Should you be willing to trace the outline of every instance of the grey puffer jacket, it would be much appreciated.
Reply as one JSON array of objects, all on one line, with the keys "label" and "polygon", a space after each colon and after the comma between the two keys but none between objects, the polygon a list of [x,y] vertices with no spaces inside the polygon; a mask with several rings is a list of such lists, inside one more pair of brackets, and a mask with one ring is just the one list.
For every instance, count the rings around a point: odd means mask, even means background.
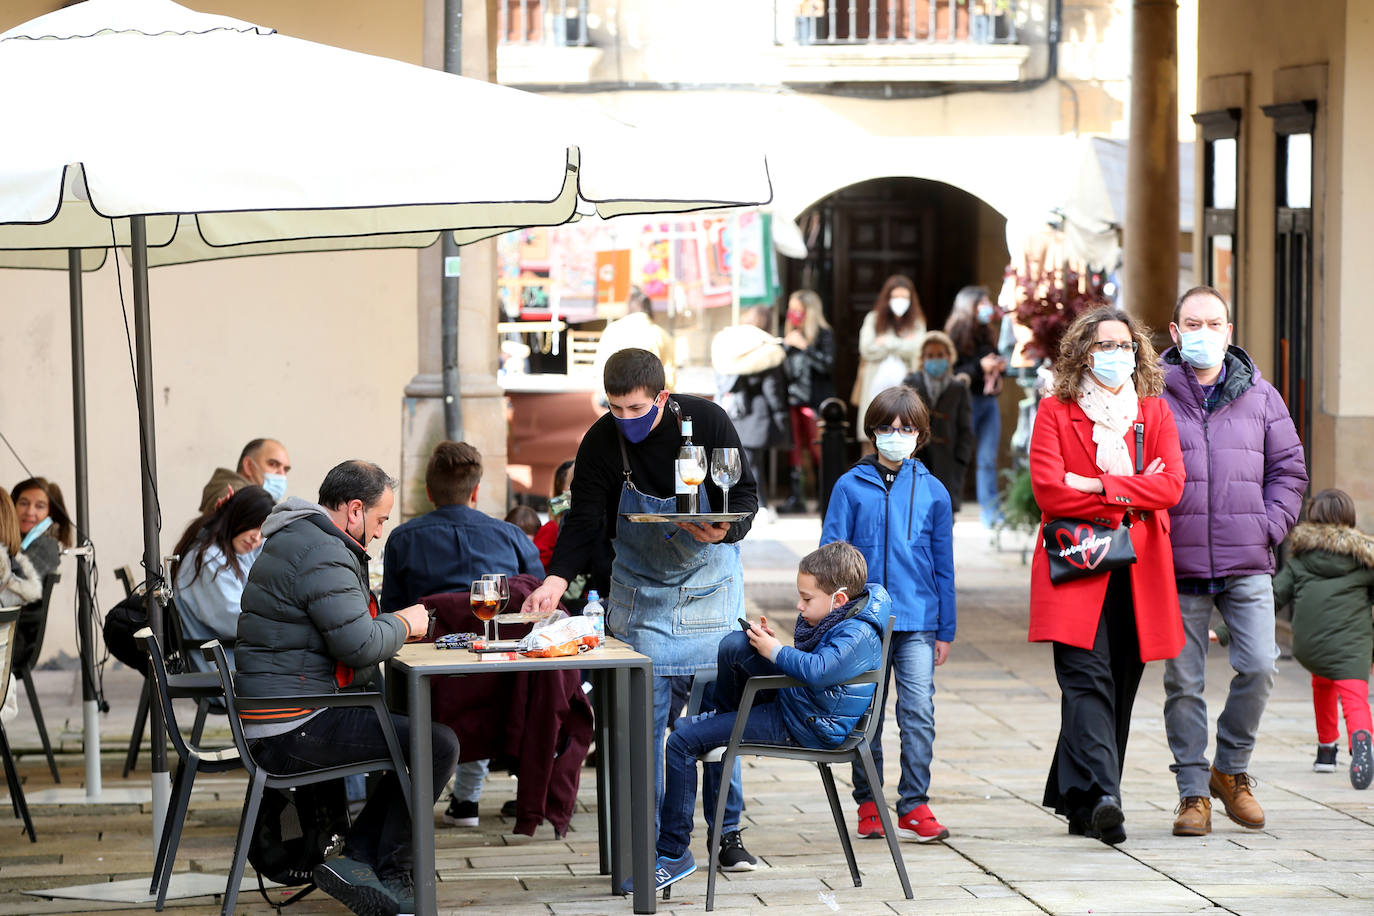
[{"label": "grey puffer jacket", "polygon": [[[367,585],[367,553],[351,538],[339,529],[321,506],[293,496],[276,506],[262,527],[265,543],[250,573],[242,597],[235,654],[237,691],[250,697],[328,694],[346,687],[367,685],[375,674],[375,666],[394,655],[408,637],[406,623],[392,614],[376,614],[376,602]],[[243,714],[244,722],[265,724],[302,718],[311,710],[295,707]]]},{"label": "grey puffer jacket", "polygon": [[1246,351],[1232,345],[1225,358],[1225,373],[1218,402],[1210,412],[1204,409],[1203,391],[1191,366],[1184,364],[1176,347],[1162,354],[1165,373],[1164,397],[1175,417],[1187,476],[1182,498],[1169,512],[1176,577],[1183,579],[1210,579],[1237,575],[1274,574],[1274,551],[1295,523],[1308,480],[1301,443],[1292,420],[1277,390],[1263,379]]}]

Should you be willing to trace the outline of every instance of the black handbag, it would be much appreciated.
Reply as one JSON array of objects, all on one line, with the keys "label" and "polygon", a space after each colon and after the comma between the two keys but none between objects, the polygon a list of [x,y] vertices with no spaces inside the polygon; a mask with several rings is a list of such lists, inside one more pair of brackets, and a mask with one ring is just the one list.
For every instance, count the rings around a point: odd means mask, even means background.
[{"label": "black handbag", "polygon": [[[1045,523],[1042,529],[1042,544],[1048,557],[1050,581],[1055,585],[1112,571],[1134,564],[1138,560],[1129,535],[1132,515],[1127,511],[1120,526],[1111,528],[1080,518],[1061,518]],[[1144,423],[1137,422],[1134,426],[1137,444],[1135,467],[1137,475],[1143,471]]]}]

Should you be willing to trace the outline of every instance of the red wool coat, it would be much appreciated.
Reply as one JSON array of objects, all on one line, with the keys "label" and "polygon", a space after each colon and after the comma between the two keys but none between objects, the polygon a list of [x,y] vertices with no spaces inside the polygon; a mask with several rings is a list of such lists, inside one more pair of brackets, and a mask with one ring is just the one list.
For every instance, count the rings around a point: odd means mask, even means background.
[{"label": "red wool coat", "polygon": [[[1157,457],[1164,460],[1162,473],[1125,476],[1103,474],[1096,464],[1096,445],[1092,439],[1093,423],[1076,403],[1066,403],[1049,396],[1039,406],[1029,450],[1029,464],[1035,498],[1042,511],[1042,523],[1065,517],[1081,518],[1116,528],[1128,509],[1135,517],[1129,534],[1138,560],[1129,570],[1142,661],[1174,658],[1184,642],[1174,571],[1168,509],[1177,503],[1183,491],[1185,472],[1174,418],[1168,405],[1159,397],[1142,398],[1139,419],[1145,426],[1145,468]],[[1104,574],[1053,585],[1049,577],[1049,562],[1038,533],[1032,568],[1029,641],[1057,641],[1089,650],[1095,639],[1109,576]],[[1066,471],[1103,480],[1105,493],[1085,494],[1063,483]],[[1134,465],[1136,448],[1133,428],[1125,436]]]}]

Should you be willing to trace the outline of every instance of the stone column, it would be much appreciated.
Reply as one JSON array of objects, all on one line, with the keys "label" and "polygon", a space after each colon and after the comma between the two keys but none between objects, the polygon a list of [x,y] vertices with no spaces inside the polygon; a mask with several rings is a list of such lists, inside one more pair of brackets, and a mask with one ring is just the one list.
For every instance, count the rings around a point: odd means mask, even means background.
[{"label": "stone column", "polygon": [[1125,230],[1123,257],[1123,292],[1126,308],[1158,333],[1166,333],[1178,291],[1179,277],[1179,206],[1177,10],[1177,0],[1132,0],[1132,57]]},{"label": "stone column", "polygon": [[[461,247],[458,336],[458,360],[463,411],[464,439],[476,447],[483,455],[483,479],[479,494],[479,509],[503,518],[506,504],[506,426],[504,393],[495,379],[498,364],[496,258],[494,239]],[[407,519],[431,510],[424,488],[424,468],[435,444],[444,438],[441,369],[440,289],[443,267],[438,243],[418,253],[417,338],[418,372],[404,390],[400,515]],[[496,73],[496,32],[497,0],[464,0],[462,56],[464,76],[494,81]],[[443,68],[444,0],[426,0],[424,14],[424,64],[437,69]],[[461,111],[433,113],[435,117],[462,117]]]}]

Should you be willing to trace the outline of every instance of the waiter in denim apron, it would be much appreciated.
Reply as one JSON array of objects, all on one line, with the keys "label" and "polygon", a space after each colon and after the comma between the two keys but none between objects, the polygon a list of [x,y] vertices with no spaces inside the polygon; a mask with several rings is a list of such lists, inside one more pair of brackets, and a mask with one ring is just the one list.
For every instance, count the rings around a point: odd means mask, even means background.
[{"label": "waiter in denim apron", "polygon": [[[709,400],[666,392],[663,364],[648,350],[632,348],[617,352],[606,361],[603,381],[610,412],[592,424],[577,450],[570,508],[565,516],[545,582],[528,597],[524,611],[547,611],[555,606],[572,578],[591,569],[600,544],[608,540],[613,551],[606,621],[607,630],[653,660],[656,799],[662,798],[662,748],[675,686],[700,668],[714,665],[719,641],[745,613],[738,542],[747,534],[758,502],[755,477],[746,463],[741,480],[730,490],[730,510],[751,514],[734,523],[633,523],[620,518],[621,513],[675,513],[676,457],[682,441],[681,419],[693,419],[693,444],[706,448],[740,447],[739,437],[724,410]],[[731,780],[721,844],[736,847],[723,861],[733,860],[740,871],[755,864],[739,842],[738,823],[741,804],[738,768]],[[700,511],[720,511],[724,494],[708,479],[700,485]],[[707,778],[703,790],[703,809],[714,810],[713,778]]]}]

